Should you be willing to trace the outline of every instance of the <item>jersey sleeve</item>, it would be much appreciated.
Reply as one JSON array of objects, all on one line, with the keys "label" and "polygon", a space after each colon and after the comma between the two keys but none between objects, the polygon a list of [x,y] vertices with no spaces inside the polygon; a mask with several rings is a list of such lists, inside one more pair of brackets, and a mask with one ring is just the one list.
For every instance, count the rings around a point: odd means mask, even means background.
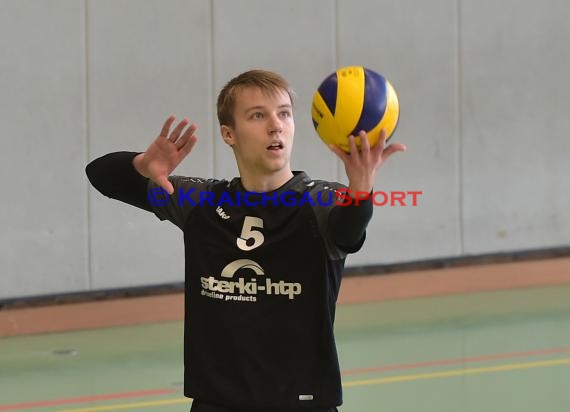
[{"label": "jersey sleeve", "polygon": [[105,196],[131,205],[152,212],[152,208],[148,202],[146,189],[148,184],[148,179],[138,173],[132,164],[133,158],[139,153],[133,152],[113,152],[98,158],[90,162],[86,167],[85,171],[90,182],[99,192]]},{"label": "jersey sleeve", "polygon": [[348,189],[339,183],[317,181],[311,191],[311,196],[314,200],[315,205],[314,209],[320,233],[325,243],[329,256],[333,259],[344,259],[348,254],[357,252],[363,245],[366,235],[366,228],[372,216],[372,200],[360,201],[358,205],[353,204],[342,206],[345,202],[340,202],[339,198]]},{"label": "jersey sleeve", "polygon": [[103,195],[123,202],[153,213],[161,220],[169,220],[177,226],[182,229],[188,216],[194,207],[199,204],[204,192],[208,192],[217,181],[213,179],[205,179],[194,177],[170,176],[169,180],[174,185],[174,192],[171,196],[163,189],[151,180],[139,174],[132,162],[138,152],[113,152],[94,160],[87,165],[85,170],[91,184]]},{"label": "jersey sleeve", "polygon": [[366,237],[366,229],[373,213],[373,204],[371,199],[360,200],[358,206],[354,202],[346,206],[337,206],[331,211],[329,219],[329,228],[330,234],[335,244],[346,253],[356,253],[362,246]]},{"label": "jersey sleeve", "polygon": [[168,220],[183,230],[188,217],[194,208],[200,205],[212,192],[214,184],[222,182],[214,179],[205,179],[197,177],[174,176],[168,178],[174,187],[174,191],[171,196],[163,189],[150,179],[148,183],[148,197],[152,210],[160,220]]}]

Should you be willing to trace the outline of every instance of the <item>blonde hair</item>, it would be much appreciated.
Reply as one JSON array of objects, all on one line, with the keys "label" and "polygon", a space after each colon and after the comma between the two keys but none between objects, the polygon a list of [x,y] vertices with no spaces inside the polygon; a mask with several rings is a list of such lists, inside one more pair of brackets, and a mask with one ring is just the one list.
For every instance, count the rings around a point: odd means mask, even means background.
[{"label": "blonde hair", "polygon": [[252,87],[260,89],[263,93],[276,94],[282,91],[286,92],[289,96],[291,101],[291,105],[294,106],[294,93],[289,84],[282,76],[274,72],[266,70],[254,69],[245,72],[235,77],[228,82],[219,93],[217,101],[217,114],[220,125],[226,125],[234,128],[234,120],[233,113],[238,92],[244,88]]}]

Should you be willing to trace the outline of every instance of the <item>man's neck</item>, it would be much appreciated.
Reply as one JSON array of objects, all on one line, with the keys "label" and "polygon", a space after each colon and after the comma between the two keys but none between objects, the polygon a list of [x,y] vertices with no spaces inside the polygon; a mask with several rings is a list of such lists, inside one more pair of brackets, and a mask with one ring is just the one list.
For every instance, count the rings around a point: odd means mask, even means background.
[{"label": "man's neck", "polygon": [[265,175],[256,174],[256,175],[245,173],[240,173],[241,184],[247,191],[258,192],[270,192],[275,190],[287,183],[293,176],[291,169],[283,169],[285,170]]}]

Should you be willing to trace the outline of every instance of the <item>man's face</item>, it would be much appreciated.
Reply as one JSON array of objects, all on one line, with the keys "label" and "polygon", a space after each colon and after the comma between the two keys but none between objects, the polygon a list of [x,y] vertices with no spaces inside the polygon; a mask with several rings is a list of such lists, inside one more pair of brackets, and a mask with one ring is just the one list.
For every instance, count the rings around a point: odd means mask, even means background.
[{"label": "man's face", "polygon": [[240,171],[244,168],[250,172],[263,174],[265,175],[285,171],[290,172],[290,160],[295,128],[291,100],[286,91],[277,91],[273,94],[264,92],[254,86],[238,90],[234,111],[234,127],[222,126],[222,133],[226,141],[233,146]]}]

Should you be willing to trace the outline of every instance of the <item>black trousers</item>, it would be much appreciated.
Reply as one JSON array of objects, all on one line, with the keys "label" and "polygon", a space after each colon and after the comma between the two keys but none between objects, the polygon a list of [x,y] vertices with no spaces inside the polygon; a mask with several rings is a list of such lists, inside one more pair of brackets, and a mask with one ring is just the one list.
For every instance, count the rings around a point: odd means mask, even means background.
[{"label": "black trousers", "polygon": [[[193,400],[190,412],[256,412],[254,411],[245,410],[239,409],[230,409],[225,407],[207,403],[201,402],[197,400]],[[328,409],[307,409],[306,412],[338,412],[337,408],[333,407]],[[265,412],[270,412],[269,410]]]}]

